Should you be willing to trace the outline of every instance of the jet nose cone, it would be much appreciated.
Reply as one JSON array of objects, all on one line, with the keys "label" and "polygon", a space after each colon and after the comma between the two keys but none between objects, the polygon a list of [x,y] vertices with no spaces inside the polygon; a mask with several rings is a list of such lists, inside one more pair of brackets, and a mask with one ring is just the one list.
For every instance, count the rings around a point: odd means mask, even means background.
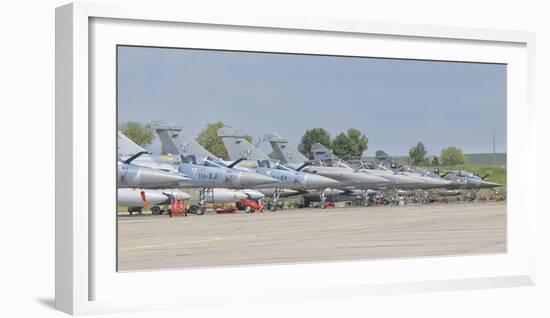
[{"label": "jet nose cone", "polygon": [[261,185],[270,184],[278,182],[278,180],[277,179],[262,175],[257,173],[246,172],[242,171],[244,172],[241,172],[240,180],[242,185],[245,186],[256,186]]},{"label": "jet nose cone", "polygon": [[305,180],[305,186],[309,188],[321,188],[330,187],[334,186],[340,182],[320,175],[312,174],[307,174]]},{"label": "jet nose cone", "polygon": [[182,175],[177,174],[148,168],[142,168],[139,170],[138,179],[140,184],[144,186],[161,186],[174,185],[190,179]]},{"label": "jet nose cone", "polygon": [[498,183],[494,182],[493,182],[482,180],[480,183],[480,187],[483,188],[490,188],[501,187],[502,185]]}]

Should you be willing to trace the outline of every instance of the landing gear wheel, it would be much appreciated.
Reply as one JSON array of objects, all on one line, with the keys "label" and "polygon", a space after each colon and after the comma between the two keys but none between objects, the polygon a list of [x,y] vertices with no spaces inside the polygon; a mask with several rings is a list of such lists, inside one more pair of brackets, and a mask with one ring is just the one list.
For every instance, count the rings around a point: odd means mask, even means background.
[{"label": "landing gear wheel", "polygon": [[133,215],[134,212],[138,212],[136,213],[141,214],[143,209],[141,208],[143,207],[128,207],[127,210],[128,208],[129,215]]},{"label": "landing gear wheel", "polygon": [[271,204],[271,206],[270,204],[268,208],[271,212],[275,212],[277,210],[277,206],[274,204]]},{"label": "landing gear wheel", "polygon": [[252,208],[250,206],[246,206],[244,209],[244,210],[246,213],[250,213],[254,212]]},{"label": "landing gear wheel", "polygon": [[321,209],[325,209],[326,208],[326,204],[323,202],[322,203],[321,202],[319,206]]},{"label": "landing gear wheel", "polygon": [[206,207],[204,205],[202,208],[201,206],[198,210],[197,208],[196,214],[199,215],[204,215],[206,211]]},{"label": "landing gear wheel", "polygon": [[191,205],[189,208],[189,213],[193,214],[197,214],[198,209],[199,211],[199,206],[195,205]]},{"label": "landing gear wheel", "polygon": [[151,213],[154,215],[160,215],[161,213],[161,208],[158,206],[153,206],[151,209]]}]

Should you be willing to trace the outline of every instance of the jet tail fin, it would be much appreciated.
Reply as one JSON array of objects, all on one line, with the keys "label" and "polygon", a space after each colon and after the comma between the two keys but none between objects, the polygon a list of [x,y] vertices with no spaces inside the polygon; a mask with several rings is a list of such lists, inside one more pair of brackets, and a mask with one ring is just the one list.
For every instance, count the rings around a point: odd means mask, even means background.
[{"label": "jet tail fin", "polygon": [[287,140],[275,133],[271,133],[264,136],[263,141],[269,142],[277,159],[285,163],[298,164],[302,164],[310,160],[307,158],[295,148],[289,145]]},{"label": "jet tail fin", "polygon": [[208,157],[220,160],[219,159],[191,138],[183,134],[181,126],[171,124],[163,120],[153,122],[149,125],[158,135],[162,145],[163,150],[169,153],[187,156],[192,155],[198,158],[204,158]]},{"label": "jet tail fin", "polygon": [[378,163],[382,163],[382,164],[387,162],[392,161],[393,158],[382,150],[378,150],[375,154],[375,158]]},{"label": "jet tail fin", "polygon": [[162,148],[165,152],[173,154],[180,154],[180,147],[182,147],[178,145],[178,138],[182,131],[182,127],[178,125],[173,125],[163,120],[158,120],[160,121],[155,121],[149,124],[149,127],[154,130],[157,134],[161,142]]},{"label": "jet tail fin", "polygon": [[319,143],[313,143],[311,147],[311,151],[314,160],[336,159],[338,159],[332,152],[332,151],[327,148],[323,145]]},{"label": "jet tail fin", "polygon": [[231,160],[236,160],[240,158],[245,158],[251,160],[270,160],[269,156],[257,148],[247,140],[244,138],[245,134],[238,130],[230,127],[222,127],[217,131],[217,135],[221,138],[223,142]]},{"label": "jet tail fin", "polygon": [[149,156],[149,152],[142,147],[137,144],[119,131],[118,133],[117,152],[117,157],[122,159],[122,160],[126,161],[130,160],[130,162],[141,156],[151,160],[153,159]]}]

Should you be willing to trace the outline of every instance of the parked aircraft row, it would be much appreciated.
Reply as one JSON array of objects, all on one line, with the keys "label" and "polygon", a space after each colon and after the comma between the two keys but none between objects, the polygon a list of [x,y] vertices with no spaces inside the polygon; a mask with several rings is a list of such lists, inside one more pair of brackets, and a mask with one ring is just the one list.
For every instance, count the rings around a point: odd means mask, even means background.
[{"label": "parked aircraft row", "polygon": [[193,139],[183,133],[181,126],[169,124],[165,121],[156,121],[149,125],[158,135],[163,150],[169,155],[153,155],[119,132],[118,137],[118,171],[117,180],[119,205],[133,206],[139,204],[139,198],[154,198],[155,204],[167,203],[178,189],[198,189],[199,199],[195,210],[199,215],[205,212],[207,203],[237,202],[246,198],[254,200],[269,199],[269,207],[274,211],[277,207],[277,201],[283,196],[303,195],[305,199],[319,201],[322,208],[327,198],[360,199],[367,205],[370,193],[379,190],[392,189],[396,190],[441,189],[496,187],[500,185],[486,181],[475,175],[451,172],[444,175],[434,172],[429,173],[415,170],[409,167],[386,166],[386,162],[379,162],[374,165],[366,163],[354,168],[348,163],[338,158],[320,144],[313,145],[312,150],[314,160],[310,160],[290,145],[287,140],[274,133],[266,135],[263,140],[271,144],[276,159],[271,158],[244,138],[244,133],[231,127],[223,127],[217,133],[222,140],[231,161],[227,161],[212,154]]}]

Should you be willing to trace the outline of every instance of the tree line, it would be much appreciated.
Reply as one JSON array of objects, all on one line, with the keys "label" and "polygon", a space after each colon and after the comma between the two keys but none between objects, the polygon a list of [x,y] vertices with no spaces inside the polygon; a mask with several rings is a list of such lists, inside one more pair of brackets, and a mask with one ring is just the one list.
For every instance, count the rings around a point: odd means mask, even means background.
[{"label": "tree line", "polygon": [[333,154],[345,160],[361,157],[368,146],[368,138],[357,129],[353,128],[348,129],[346,133],[342,132],[337,134],[335,138],[333,139],[329,132],[322,128],[313,128],[306,131],[302,137],[297,149],[303,154],[310,159],[313,159],[311,148],[314,143],[319,143],[331,150]]},{"label": "tree line", "polygon": [[[345,160],[361,157],[368,148],[368,140],[367,136],[357,129],[353,128],[348,129],[347,132],[340,132],[333,139],[329,132],[322,128],[314,128],[306,130],[302,137],[298,146],[298,150],[308,158],[313,159],[311,150],[312,144],[319,143],[332,151],[337,156]],[[418,142],[416,146],[412,147],[409,151],[409,157],[413,165],[431,165],[435,166],[444,165],[456,165],[465,163],[465,157],[461,149],[453,146],[448,147],[441,150],[439,158],[435,155],[431,161],[426,158],[427,151],[422,142]],[[198,143],[213,154],[224,159],[230,159],[221,139],[217,135],[217,131],[226,125],[222,121],[217,121],[209,124],[199,133],[196,139]],[[155,138],[155,135],[149,126],[138,122],[130,121],[119,125],[119,130],[142,147],[151,144]],[[246,134],[244,138],[253,144],[253,137]]]},{"label": "tree line", "polygon": [[422,142],[418,142],[416,146],[412,147],[409,151],[409,157],[411,160],[411,164],[419,166],[424,165],[430,165],[434,166],[445,165],[451,166],[456,165],[465,164],[465,157],[461,149],[453,146],[450,146],[442,149],[440,153],[440,157],[434,156],[431,161],[426,158],[427,152],[425,147]]}]

